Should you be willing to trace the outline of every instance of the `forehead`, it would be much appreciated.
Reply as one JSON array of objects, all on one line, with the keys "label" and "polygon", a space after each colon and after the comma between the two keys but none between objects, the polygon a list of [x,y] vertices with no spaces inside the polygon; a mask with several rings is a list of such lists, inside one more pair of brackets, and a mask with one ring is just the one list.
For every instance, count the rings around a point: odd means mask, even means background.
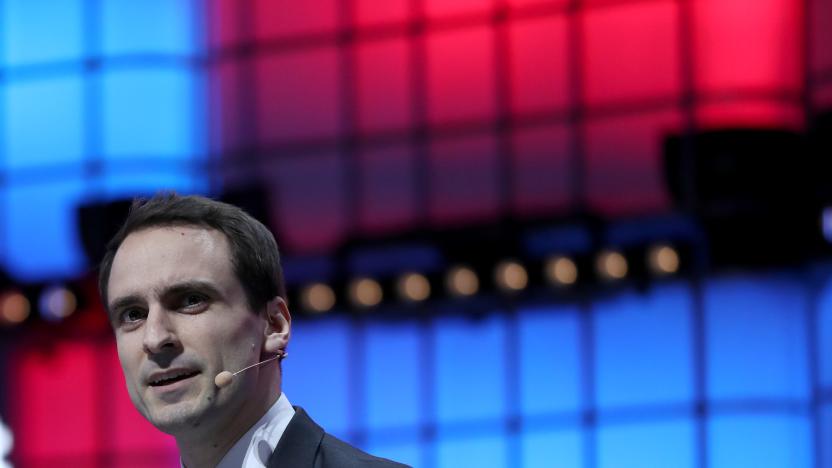
[{"label": "forehead", "polygon": [[114,257],[108,282],[108,296],[112,300],[124,295],[133,294],[145,294],[149,291],[158,290],[166,285],[184,281],[199,280],[220,283],[234,281],[229,246],[224,234],[216,230],[189,226],[172,226],[148,228],[132,233],[125,238]]}]

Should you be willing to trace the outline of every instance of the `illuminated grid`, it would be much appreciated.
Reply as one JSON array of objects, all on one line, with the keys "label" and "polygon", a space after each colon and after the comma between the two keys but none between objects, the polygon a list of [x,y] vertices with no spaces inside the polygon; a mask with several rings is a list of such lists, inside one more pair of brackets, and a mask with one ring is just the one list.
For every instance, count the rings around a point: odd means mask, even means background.
[{"label": "illuminated grid", "polygon": [[44,4],[22,0],[0,1],[0,180],[0,257],[5,268],[18,282],[77,277],[87,266],[77,233],[75,209],[82,203],[94,200],[109,200],[137,194],[149,194],[163,187],[197,193],[207,189],[204,164],[206,154],[204,114],[201,6],[197,1],[168,2],[159,0],[138,3],[127,0],[71,0]]},{"label": "illuminated grid", "polygon": [[[328,431],[376,454],[421,467],[536,467],[613,468],[618,466],[824,468],[832,463],[828,449],[832,390],[832,265],[786,273],[720,275],[698,283],[678,280],[658,284],[645,291],[624,291],[592,302],[518,306],[514,309],[497,309],[478,317],[432,317],[391,320],[361,318],[295,319],[290,359],[284,363],[285,391],[292,403],[303,406]],[[19,343],[6,366],[11,379],[3,416],[17,432],[16,462],[22,466],[46,466],[58,462],[81,466],[176,466],[178,458],[172,439],[155,431],[130,405],[109,333],[67,337],[48,349],[30,340]],[[73,435],[54,441],[54,431]]]},{"label": "illuminated grid", "polygon": [[[669,135],[727,126],[803,128],[806,117],[830,105],[821,97],[831,95],[827,21],[817,15],[830,9],[826,0],[808,0],[804,8],[785,0],[732,2],[672,0],[472,0],[463,2],[439,0],[320,0],[299,6],[287,1],[256,1],[251,8],[240,8],[234,1],[210,1],[212,99],[214,103],[212,153],[221,155],[222,183],[233,186],[259,181],[273,191],[274,213],[285,247],[294,252],[326,251],[349,235],[497,219],[506,215],[547,215],[591,211],[614,217],[671,209],[662,174],[662,139]],[[306,191],[271,183],[266,173],[309,186]],[[318,220],[303,218],[314,211]],[[307,177],[318,170],[322,177]]]},{"label": "illuminated grid", "polygon": [[[832,106],[828,44],[829,1],[807,1],[805,20],[791,3],[739,1],[733,11],[722,2],[680,0],[490,1],[255,1],[252,16],[229,0],[209,1],[209,17],[221,10],[223,21],[210,35],[210,101],[200,102],[198,46],[184,47],[194,30],[143,16],[160,8],[186,8],[160,17],[199,22],[199,4],[158,2],[145,10],[130,2],[61,2],[53,23],[22,1],[3,1],[3,129],[1,209],[3,260],[20,277],[44,276],[23,261],[47,265],[47,275],[77,272],[81,265],[71,213],[80,196],[114,196],[166,186],[191,191],[204,187],[197,170],[202,155],[199,110],[210,107],[210,153],[223,156],[215,178],[226,184],[274,180],[276,219],[293,221],[280,240],[298,250],[331,247],[349,232],[386,230],[519,213],[562,213],[585,205],[611,216],[667,208],[658,169],[660,136],[688,125],[708,126],[734,122],[801,126],[804,111]],[[286,392],[328,428],[370,450],[422,466],[458,466],[461,459],[475,466],[732,466],[751,460],[755,466],[829,466],[830,414],[830,313],[828,286],[803,291],[799,278],[719,278],[703,286],[676,284],[594,303],[519,310],[473,322],[438,318],[417,323],[331,322],[298,325],[294,345],[300,356]],[[91,363],[112,373],[100,395],[108,406],[80,398],[92,420],[72,421],[80,441],[43,453],[23,451],[20,459],[33,464],[72,460],[101,466],[176,463],[169,440],[159,438],[128,406],[107,339],[92,349],[70,345],[42,359],[23,360],[21,387],[12,393],[51,402],[91,394],[65,375],[89,375]],[[769,74],[767,54],[799,41],[805,30],[809,53],[805,64],[792,49],[771,56],[794,59]],[[750,18],[749,30],[726,37],[720,26],[738,15]],[[488,392],[471,396],[450,378],[458,372]],[[658,351],[668,352],[635,372],[645,385],[630,381],[633,362]],[[742,347],[732,339],[749,319],[758,325]],[[23,433],[33,448],[40,440],[36,417]],[[484,351],[454,356],[452,344],[459,341]],[[65,240],[35,230],[44,217]],[[54,44],[18,40],[25,34],[62,39]],[[770,358],[771,370],[748,365],[757,354]],[[664,45],[649,58],[637,52],[648,43]],[[38,124],[56,129],[48,141],[38,138]],[[240,42],[236,31],[254,31],[256,43]],[[392,369],[410,371],[394,385],[387,376]],[[738,308],[748,297],[759,306],[753,311]],[[652,322],[637,314],[669,311]],[[733,67],[751,72],[725,75],[727,59]],[[724,41],[742,52],[716,51]],[[642,325],[636,333],[623,333],[621,326]],[[756,54],[742,54],[751,36]],[[136,138],[135,128],[160,138]],[[31,254],[41,252],[57,261],[45,262]],[[305,373],[314,369],[339,369],[337,373]],[[648,80],[638,73],[645,69],[658,71]]]}]

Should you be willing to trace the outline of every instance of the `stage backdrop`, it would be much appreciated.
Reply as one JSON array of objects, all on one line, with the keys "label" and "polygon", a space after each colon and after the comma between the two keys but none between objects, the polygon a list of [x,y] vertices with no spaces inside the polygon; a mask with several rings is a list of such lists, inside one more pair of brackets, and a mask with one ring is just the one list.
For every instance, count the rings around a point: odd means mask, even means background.
[{"label": "stage backdrop", "polygon": [[[382,318],[350,319],[339,317],[295,321],[289,359],[284,362],[285,393],[294,404],[301,405],[330,432],[372,452],[424,468],[440,467],[687,468],[832,468],[832,265],[786,272],[718,275],[697,286],[683,280],[668,281],[640,292],[625,290],[585,303],[567,303],[486,310],[480,315],[397,321]],[[75,328],[75,336],[45,335],[24,337],[4,354],[6,404],[2,411],[16,434],[15,459],[21,467],[56,466],[144,467],[179,466],[174,442],[145,423],[129,402],[111,336],[103,326],[98,333]]]}]

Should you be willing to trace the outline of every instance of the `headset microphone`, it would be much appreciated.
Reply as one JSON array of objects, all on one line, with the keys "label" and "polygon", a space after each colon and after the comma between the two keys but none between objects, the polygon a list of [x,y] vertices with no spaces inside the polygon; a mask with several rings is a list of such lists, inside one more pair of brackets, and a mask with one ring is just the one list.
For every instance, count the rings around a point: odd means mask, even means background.
[{"label": "headset microphone", "polygon": [[221,371],[215,378],[215,385],[220,388],[224,388],[230,384],[235,376],[243,372],[278,359],[283,359],[289,355],[285,351],[273,357],[244,368],[232,374],[230,371]]}]

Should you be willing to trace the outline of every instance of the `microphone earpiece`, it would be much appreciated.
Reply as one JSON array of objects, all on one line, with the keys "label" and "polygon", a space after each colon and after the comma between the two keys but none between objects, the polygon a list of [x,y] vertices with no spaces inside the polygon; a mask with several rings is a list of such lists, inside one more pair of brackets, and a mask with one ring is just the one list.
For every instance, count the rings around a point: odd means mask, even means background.
[{"label": "microphone earpiece", "polygon": [[223,388],[227,386],[232,382],[233,378],[233,374],[228,371],[221,371],[215,378],[215,385],[220,388]]},{"label": "microphone earpiece", "polygon": [[215,385],[220,388],[223,388],[230,385],[236,375],[253,368],[273,361],[279,359],[285,359],[289,354],[283,351],[280,353],[273,357],[247,367],[240,370],[232,374],[230,371],[223,371],[216,375],[215,380]]}]

